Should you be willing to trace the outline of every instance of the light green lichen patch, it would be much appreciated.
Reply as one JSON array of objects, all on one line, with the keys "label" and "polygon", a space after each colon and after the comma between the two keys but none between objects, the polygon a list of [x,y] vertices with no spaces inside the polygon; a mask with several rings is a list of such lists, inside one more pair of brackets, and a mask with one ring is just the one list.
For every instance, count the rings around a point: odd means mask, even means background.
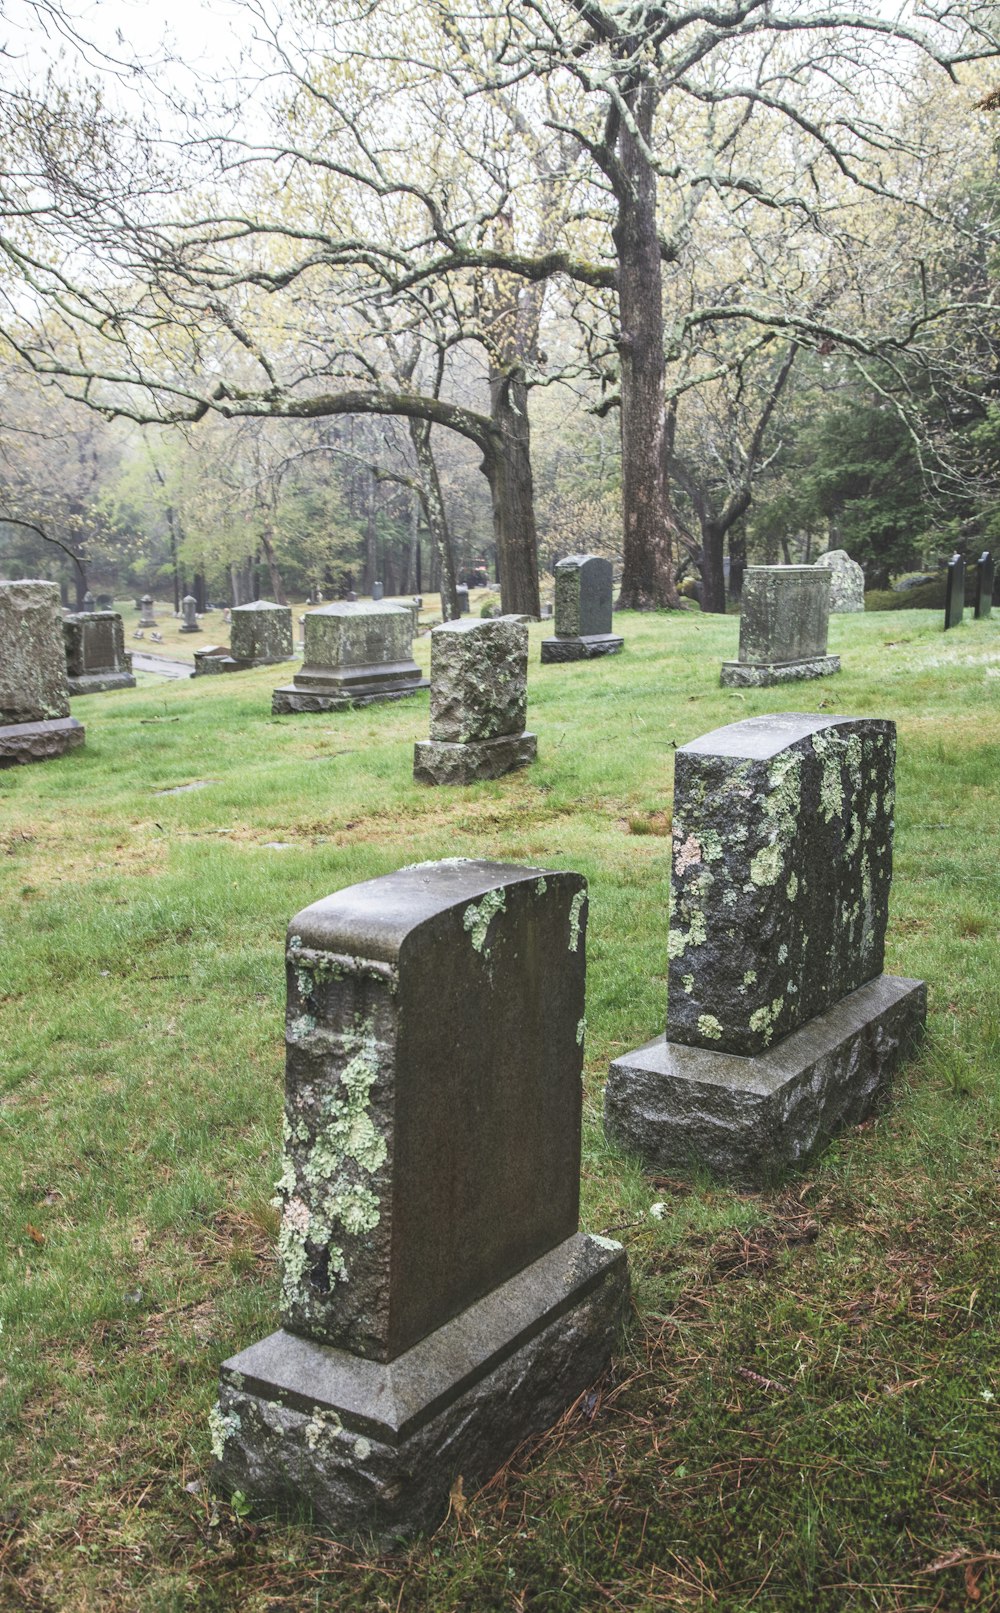
[{"label": "light green lichen patch", "polygon": [[746,987],[756,983],[757,979],[757,972],[754,970],[749,970],[744,973],[743,980],[743,985]]},{"label": "light green lichen patch", "polygon": [[686,994],[690,994],[693,990],[695,982],[693,973],[686,973],[682,978],[682,987]]},{"label": "light green lichen patch", "polygon": [[774,843],[761,848],[751,860],[749,872],[751,884],[758,887],[769,887],[777,883],[783,867],[783,858],[780,846]]},{"label": "light green lichen patch", "polygon": [[366,1461],[371,1454],[371,1445],[369,1441],[363,1437],[356,1438],[354,1446],[354,1455],[358,1461]]},{"label": "light green lichen patch", "polygon": [[580,890],[574,896],[571,903],[569,914],[569,951],[576,952],[579,944],[581,928],[581,914],[586,895],[586,890]]},{"label": "light green lichen patch", "polygon": [[796,874],[792,871],[786,886],[786,894],[790,902],[794,902],[796,898],[799,886],[799,881]]},{"label": "light green lichen patch", "polygon": [[778,997],[768,1006],[763,1006],[750,1015],[749,1024],[751,1030],[761,1035],[764,1045],[768,1045],[773,1038],[775,1025],[784,1005],[784,997]]},{"label": "light green lichen patch", "polygon": [[535,888],[536,895],[540,896],[544,895],[547,889],[547,882],[544,877],[541,877],[536,881]]},{"label": "light green lichen patch", "polygon": [[586,1019],[584,1015],[578,1022],[576,1033],[576,1041],[577,1045],[582,1047],[584,1042],[586,1031]]},{"label": "light green lichen patch", "polygon": [[312,1451],[336,1438],[342,1428],[342,1421],[338,1414],[331,1409],[316,1408],[305,1427],[304,1434],[307,1446]]},{"label": "light green lichen patch", "polygon": [[467,907],[463,916],[463,927],[469,933],[474,950],[488,957],[490,952],[485,943],[490,922],[498,913],[505,911],[506,903],[506,891],[502,889],[494,889],[486,893],[478,904],[473,903]]},{"label": "light green lichen patch", "polygon": [[690,947],[704,944],[707,936],[705,913],[697,908],[691,917],[690,927],[686,932],[673,925],[668,932],[668,942],[667,946],[668,956],[672,959],[678,958]]},{"label": "light green lichen patch", "polygon": [[210,1411],[208,1419],[212,1454],[216,1460],[221,1461],[224,1455],[225,1445],[228,1439],[238,1433],[241,1427],[241,1418],[237,1412],[223,1412],[221,1405],[217,1402]]},{"label": "light green lichen patch", "polygon": [[587,1235],[592,1243],[603,1249],[616,1252],[622,1249],[623,1245],[618,1241],[599,1235],[591,1233]]},{"label": "light green lichen patch", "polygon": [[289,1020],[286,1029],[286,1040],[293,1042],[305,1041],[316,1029],[316,1020],[314,1016],[307,1014],[295,1016]]},{"label": "light green lichen patch", "polygon": [[698,1019],[698,1030],[703,1037],[710,1040],[721,1040],[723,1033],[723,1027],[717,1018],[710,1014],[701,1014]]}]

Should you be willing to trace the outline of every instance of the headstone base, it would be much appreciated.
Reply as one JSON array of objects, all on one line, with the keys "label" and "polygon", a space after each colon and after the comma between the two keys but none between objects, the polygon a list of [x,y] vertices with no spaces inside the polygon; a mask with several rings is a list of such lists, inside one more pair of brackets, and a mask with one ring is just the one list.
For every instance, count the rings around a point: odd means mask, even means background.
[{"label": "headstone base", "polygon": [[267,658],[242,659],[210,649],[195,652],[195,666],[192,677],[252,670],[256,668],[294,660],[294,656]]},{"label": "headstone base", "polygon": [[416,742],[414,750],[414,778],[417,782],[433,785],[466,784],[482,780],[495,779],[533,762],[537,755],[537,739],[535,734],[525,731],[518,734],[502,736],[491,740],[460,743],[429,740]]},{"label": "headstone base", "polygon": [[36,722],[0,726],[0,768],[50,759],[63,755],[66,751],[83,745],[85,738],[85,728],[76,718],[67,717]]},{"label": "headstone base", "polygon": [[608,1138],[655,1170],[704,1169],[739,1186],[755,1188],[772,1182],[818,1149],[838,1131],[861,1122],[886,1097],[896,1068],[911,1054],[922,1034],[926,1018],[926,985],[920,981],[882,975],[852,993],[762,1054],[746,1057],[670,1042],[663,1036],[612,1063],[605,1093],[605,1130]]},{"label": "headstone base", "polygon": [[196,624],[183,624],[179,626],[178,631],[185,634],[198,633],[202,633],[202,628]]},{"label": "headstone base", "polygon": [[541,644],[541,663],[563,662],[592,658],[619,653],[622,649],[624,641],[622,637],[611,634],[603,634],[575,637],[557,637],[543,640]]},{"label": "headstone base", "polygon": [[392,701],[406,698],[429,686],[428,679],[418,679],[398,685],[388,682],[382,684],[331,686],[327,689],[303,687],[296,681],[289,685],[274,689],[272,697],[272,714],[342,711],[384,701]]},{"label": "headstone base", "polygon": [[460,1476],[467,1495],[490,1477],[523,1439],[550,1426],[608,1364],[628,1301],[628,1277],[624,1250],[606,1240],[575,1234],[389,1364],[372,1361],[280,1330],[222,1364],[218,1406],[213,1418],[216,1487],[228,1495],[240,1490],[261,1510],[298,1514],[311,1506],[313,1518],[340,1537],[372,1535],[382,1548],[439,1522],[447,1512],[452,1486]]},{"label": "headstone base", "polygon": [[74,696],[126,688],[136,688],[136,679],[132,674],[125,671],[108,671],[85,674],[75,677],[68,677],[67,682],[70,695]]},{"label": "headstone base", "polygon": [[720,683],[727,687],[762,687],[834,674],[840,670],[840,657],[835,654],[796,661],[770,663],[736,662],[722,662]]}]

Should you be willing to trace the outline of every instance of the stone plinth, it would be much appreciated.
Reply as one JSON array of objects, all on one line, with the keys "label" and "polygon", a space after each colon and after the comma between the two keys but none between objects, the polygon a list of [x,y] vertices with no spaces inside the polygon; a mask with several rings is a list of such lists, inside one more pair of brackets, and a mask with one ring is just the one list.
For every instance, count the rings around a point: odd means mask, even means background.
[{"label": "stone plinth", "polygon": [[333,603],[306,615],[304,663],[291,684],[274,690],[272,706],[273,713],[340,710],[373,702],[403,698],[426,686],[412,657],[412,613],[408,607],[384,601],[368,604]]},{"label": "stone plinth", "polygon": [[839,657],[827,653],[831,582],[831,570],[816,566],[750,566],[745,573],[741,604],[739,660],[722,664],[721,681],[724,686],[759,687],[827,675],[839,671]]},{"label": "stone plinth", "polygon": [[291,608],[268,601],[260,601],[233,608],[231,615],[231,658],[238,663],[250,667],[275,663],[294,658]]},{"label": "stone plinth", "polygon": [[946,598],[944,627],[946,631],[961,623],[963,619],[965,598],[965,560],[956,552],[947,565]]},{"label": "stone plinth", "polygon": [[84,742],[84,728],[69,715],[69,694],[59,589],[53,582],[30,580],[0,583],[0,767],[52,758]]},{"label": "stone plinth", "polygon": [[893,724],[879,720],[788,714],[737,722],[679,749],[676,756],[666,1037],[615,1062],[605,1096],[608,1134],[657,1168],[670,1152],[674,1163],[697,1161],[743,1182],[793,1163],[838,1127],[861,1118],[882,1095],[892,1069],[922,1032],[926,1006],[920,982],[896,982],[881,974],[891,878],[895,737]]},{"label": "stone plinth", "polygon": [[[440,1520],[459,1474],[467,1491],[490,1476],[523,1437],[551,1422],[606,1364],[626,1298],[627,1278],[621,1247],[578,1233],[586,898],[584,881],[576,874],[459,860],[422,865],[341,892],[301,912],[289,925],[285,1157],[280,1187],[281,1329],[224,1364],[212,1424],[218,1486],[269,1510],[311,1505],[316,1519],[339,1534],[374,1534],[383,1544]],[[465,1034],[469,1004],[491,1028],[489,1038]]]},{"label": "stone plinth", "polygon": [[131,657],[124,648],[124,627],[121,615],[110,610],[69,615],[63,622],[68,689],[71,696],[135,687]]},{"label": "stone plinth", "polygon": [[555,637],[541,642],[541,661],[547,663],[586,659],[617,653],[623,648],[623,638],[612,633],[612,606],[613,574],[611,562],[593,555],[573,555],[560,560],[555,567]]},{"label": "stone plinth", "polygon": [[76,718],[66,717],[31,723],[23,723],[0,726],[0,768],[56,758],[84,744],[85,728]]},{"label": "stone plinth", "polygon": [[991,615],[994,584],[994,562],[991,552],[984,551],[977,563],[975,603],[974,615],[976,619],[985,619]]},{"label": "stone plinth", "polygon": [[417,781],[432,784],[463,784],[496,777],[533,761],[537,752],[536,736],[525,732],[528,642],[527,627],[509,617],[486,619],[460,619],[433,628],[431,635],[430,739],[415,745],[414,776]]},{"label": "stone plinth", "polygon": [[864,612],[864,569],[852,559],[846,550],[829,550],[816,561],[816,566],[829,570],[831,575],[830,604],[830,614]]}]

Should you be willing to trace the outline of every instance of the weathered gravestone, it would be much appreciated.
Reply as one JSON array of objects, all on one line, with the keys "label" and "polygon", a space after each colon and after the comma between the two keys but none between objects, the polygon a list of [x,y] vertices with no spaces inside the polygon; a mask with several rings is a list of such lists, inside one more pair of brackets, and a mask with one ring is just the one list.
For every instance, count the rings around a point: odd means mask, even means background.
[{"label": "weathered gravestone", "polygon": [[[223,1363],[212,1425],[216,1484],[270,1510],[311,1506],[315,1517],[339,1535],[371,1533],[384,1543],[440,1520],[459,1475],[467,1492],[491,1475],[523,1437],[550,1424],[606,1365],[627,1294],[627,1263],[619,1245],[578,1233],[586,882],[573,873],[455,860],[415,866],[350,888],[304,909],[289,925],[284,1172],[279,1183],[282,1329]],[[490,1035],[467,1035],[469,1003]]]},{"label": "weathered gravestone", "polygon": [[741,1184],[759,1185],[805,1157],[841,1128],[861,1121],[887,1091],[894,1070],[920,1037],[927,1009],[923,982],[889,977],[882,972],[892,853],[895,735],[892,722],[783,713],[731,724],[685,746],[676,753],[666,1035],[613,1063],[606,1091],[605,1123],[608,1134],[656,1169],[700,1165]]},{"label": "weathered gravestone", "polygon": [[956,552],[947,565],[946,597],[944,627],[946,631],[963,621],[965,597],[965,560]]},{"label": "weathered gravestone", "polygon": [[547,663],[583,659],[617,653],[623,648],[623,638],[612,633],[613,572],[611,562],[593,555],[573,555],[560,560],[555,567],[555,638],[542,640],[540,661]]},{"label": "weathered gravestone", "polygon": [[372,598],[373,602],[378,602],[382,600],[384,596],[384,588],[382,582],[376,581],[373,586],[372,593]]},{"label": "weathered gravestone", "polygon": [[83,612],[90,613],[95,611],[97,607],[97,599],[89,589],[85,592],[82,604],[83,606]]},{"label": "weathered gravestone", "polygon": [[201,628],[197,621],[197,603],[193,595],[188,594],[181,600],[182,622],[179,631],[183,633],[201,633]]},{"label": "weathered gravestone", "polygon": [[194,670],[190,676],[195,677],[209,675],[217,675],[234,668],[226,666],[231,660],[227,646],[206,645],[194,651]]},{"label": "weathered gravestone", "polygon": [[864,611],[864,573],[862,567],[853,560],[845,550],[840,549],[829,551],[817,559],[816,565],[831,572],[830,613],[851,613]]},{"label": "weathered gravestone", "polygon": [[455,592],[460,617],[469,614],[470,607],[468,586],[463,584],[457,584]]},{"label": "weathered gravestone", "polygon": [[994,561],[990,551],[984,551],[977,564],[975,607],[975,619],[989,618],[991,614],[994,583]]},{"label": "weathered gravestone", "polygon": [[147,594],[142,597],[140,604],[140,618],[139,623],[140,627],[157,626],[152,597]]},{"label": "weathered gravestone", "polygon": [[267,601],[257,601],[250,604],[233,608],[230,614],[231,642],[230,652],[220,657],[195,653],[196,674],[237,672],[294,658],[292,638],[292,608]]},{"label": "weathered gravestone", "polygon": [[54,583],[31,579],[0,583],[0,767],[49,759],[85,743],[85,728],[71,717],[59,588]]},{"label": "weathered gravestone", "polygon": [[63,620],[63,628],[68,686],[70,696],[135,687],[131,657],[124,648],[124,628],[121,615],[112,611],[71,614]]},{"label": "weathered gravestone", "polygon": [[308,614],[305,625],[304,665],[294,676],[292,684],[275,689],[272,701],[273,713],[340,710],[377,701],[399,699],[427,686],[412,658],[413,616],[409,607],[384,601],[372,604],[332,603]]},{"label": "weathered gravestone", "polygon": [[839,657],[827,651],[830,601],[831,571],[815,566],[749,566],[745,574],[741,602],[739,660],[722,664],[721,683],[731,687],[760,687],[836,673],[840,667]]},{"label": "weathered gravestone", "polygon": [[429,784],[463,784],[497,777],[533,762],[537,753],[536,735],[525,732],[527,689],[528,633],[524,624],[504,618],[452,621],[433,628],[431,638],[430,739],[415,744],[414,778]]}]

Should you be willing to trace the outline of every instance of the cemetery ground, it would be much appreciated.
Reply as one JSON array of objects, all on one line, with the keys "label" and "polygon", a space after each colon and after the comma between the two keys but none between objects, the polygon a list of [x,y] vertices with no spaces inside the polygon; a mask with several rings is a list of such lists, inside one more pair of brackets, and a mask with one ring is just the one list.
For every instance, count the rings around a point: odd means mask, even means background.
[{"label": "cemetery ground", "polygon": [[[62,760],[0,773],[0,1217],[0,1608],[24,1610],[503,1610],[649,1609],[918,1610],[1000,1607],[1000,1211],[1000,962],[998,956],[1000,621],[967,622],[944,637],[937,613],[905,612],[831,618],[840,675],[776,689],[722,690],[718,666],[737,649],[735,618],[617,616],[625,653],[605,661],[539,667],[543,623],[531,629],[528,724],[540,736],[537,764],[497,781],[449,791],[413,784],[413,741],[428,734],[428,695],[339,715],[270,716],[274,669],[75,699],[88,743]],[[456,1485],[450,1516],[437,1533],[383,1558],[211,1497],[208,1419],[220,1362],[277,1324],[274,1182],[280,1170],[285,925],[298,909],[333,890],[421,859],[482,856],[579,870],[590,880],[583,1228],[622,1239],[630,1258],[635,1309],[610,1374],[476,1496]],[[664,1025],[672,748],[729,721],[781,709],[887,716],[899,725],[896,850],[886,969],[929,981],[929,1036],[885,1111],[779,1187],[744,1195],[700,1179],[648,1179],[603,1143],[599,1099],[610,1058],[653,1037]],[[490,1035],[470,1000],[464,1033]]]}]

